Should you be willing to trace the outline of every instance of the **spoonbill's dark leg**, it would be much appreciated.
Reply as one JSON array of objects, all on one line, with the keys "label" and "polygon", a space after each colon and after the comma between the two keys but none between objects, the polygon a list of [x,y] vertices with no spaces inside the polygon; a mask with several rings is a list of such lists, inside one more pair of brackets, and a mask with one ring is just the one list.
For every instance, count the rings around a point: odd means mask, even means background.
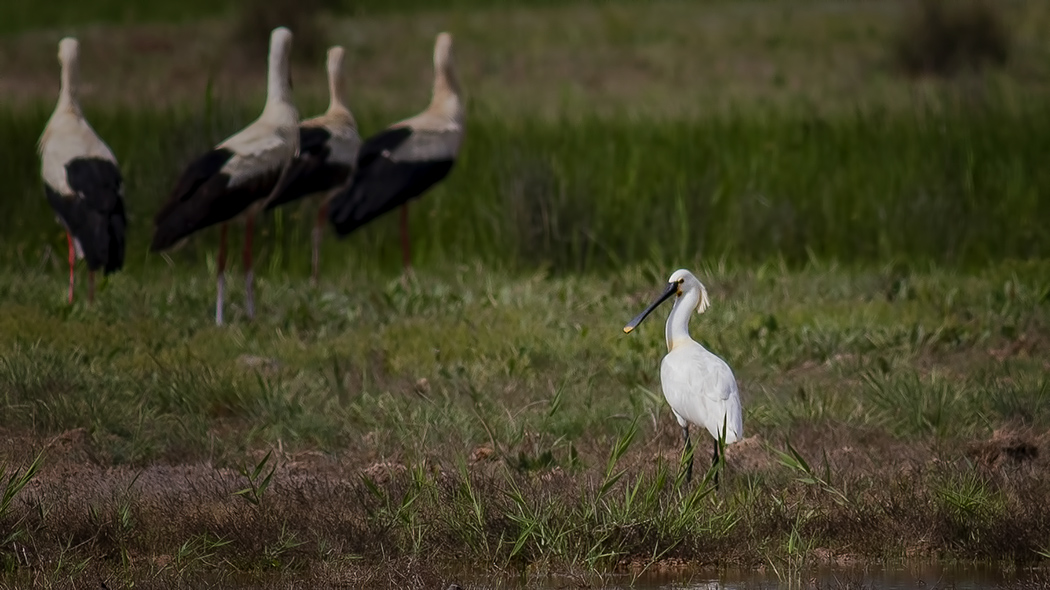
[{"label": "spoonbill's dark leg", "polygon": [[227,248],[227,239],[228,227],[227,223],[222,223],[220,230],[220,242],[217,263],[217,273],[216,277],[217,283],[217,293],[215,317],[216,325],[220,326],[223,325],[224,290],[225,286],[225,277],[224,273],[226,264]]},{"label": "spoonbill's dark leg", "polygon": [[243,256],[243,261],[245,277],[246,312],[249,319],[254,319],[255,306],[254,303],[253,272],[252,263],[252,240],[254,221],[254,215],[250,213],[246,216],[245,225],[245,232]]},{"label": "spoonbill's dark leg", "polygon": [[719,472],[720,468],[719,461],[719,440],[714,438],[714,448],[712,460],[712,466],[715,470],[714,481],[716,488],[719,486]]},{"label": "spoonbill's dark leg", "polygon": [[687,483],[691,483],[693,463],[691,438],[690,439],[688,426],[683,426],[682,429],[684,441],[684,445],[686,456],[688,461],[686,478],[687,476]]},{"label": "spoonbill's dark leg", "polygon": [[74,300],[74,276],[75,254],[75,248],[73,239],[71,233],[67,232],[68,251],[69,273],[68,301],[71,305]]},{"label": "spoonbill's dark leg", "polygon": [[401,237],[403,256],[403,265],[405,270],[409,270],[411,263],[410,246],[408,224],[408,203],[402,205],[400,215]]},{"label": "spoonbill's dark leg", "polygon": [[89,270],[88,275],[88,304],[90,305],[93,303],[95,287],[95,274],[93,270]]}]

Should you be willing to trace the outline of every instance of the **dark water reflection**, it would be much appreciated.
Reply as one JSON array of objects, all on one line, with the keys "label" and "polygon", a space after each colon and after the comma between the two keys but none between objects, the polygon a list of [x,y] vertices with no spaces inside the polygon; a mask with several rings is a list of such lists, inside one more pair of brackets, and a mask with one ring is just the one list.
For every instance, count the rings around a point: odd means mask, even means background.
[{"label": "dark water reflection", "polygon": [[797,575],[785,575],[782,580],[770,572],[729,571],[718,573],[697,573],[678,579],[656,576],[635,581],[632,587],[638,590],[758,590],[788,588],[898,590],[927,589],[986,590],[1002,588],[1024,588],[1037,579],[1048,579],[1035,577],[1028,573],[1008,573],[997,567],[973,565],[939,565],[889,567],[814,568]]},{"label": "dark water reflection", "polygon": [[[266,590],[332,587],[374,590],[401,590],[405,588],[447,590],[452,583],[465,590],[781,590],[1050,590],[1050,570],[1039,568],[1014,568],[975,564],[912,564],[905,566],[872,566],[810,568],[799,574],[778,578],[772,571],[705,570],[647,573],[641,576],[619,575],[530,575],[523,579],[514,575],[496,576],[481,573],[461,574],[432,572],[424,578],[405,578],[392,572],[376,571],[377,577],[364,584],[349,582],[332,585],[332,580],[306,582],[301,572],[252,576],[193,574],[172,584],[176,580],[146,580],[134,586],[147,589],[168,587],[233,590],[251,589]],[[113,578],[103,587],[97,575],[88,575],[80,581],[71,578],[54,581],[54,588],[127,588]],[[0,573],[0,589],[40,587],[35,577],[21,572]]]},{"label": "dark water reflection", "polygon": [[730,570],[718,572],[714,571],[679,572],[664,574],[648,574],[638,577],[624,575],[589,577],[555,576],[545,580],[533,579],[526,583],[509,580],[492,581],[470,580],[461,583],[464,590],[534,588],[546,590],[580,588],[632,589],[637,590],[762,590],[787,588],[833,590],[932,590],[936,589],[973,590],[1030,590],[1050,588],[1050,574],[1039,569],[1006,570],[1002,567],[972,564],[943,564],[913,565],[906,566],[832,567],[807,569],[803,573],[779,578],[772,572]]}]

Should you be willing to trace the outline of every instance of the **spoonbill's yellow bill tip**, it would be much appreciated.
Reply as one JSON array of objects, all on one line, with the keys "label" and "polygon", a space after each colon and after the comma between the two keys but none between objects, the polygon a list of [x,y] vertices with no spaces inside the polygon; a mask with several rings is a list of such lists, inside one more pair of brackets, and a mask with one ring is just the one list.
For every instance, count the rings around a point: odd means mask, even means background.
[{"label": "spoonbill's yellow bill tip", "polygon": [[626,326],[622,329],[625,334],[629,334],[633,329],[633,327],[631,326]]}]

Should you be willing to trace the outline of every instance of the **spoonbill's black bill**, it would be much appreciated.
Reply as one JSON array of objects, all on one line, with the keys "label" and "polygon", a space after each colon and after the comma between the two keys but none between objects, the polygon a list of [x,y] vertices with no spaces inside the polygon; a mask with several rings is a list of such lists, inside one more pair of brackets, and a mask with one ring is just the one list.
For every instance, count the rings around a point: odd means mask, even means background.
[{"label": "spoonbill's black bill", "polygon": [[679,285],[678,283],[669,283],[665,291],[644,310],[637,316],[630,321],[623,329],[625,333],[629,333],[635,329],[644,319],[662,303],[677,293]]}]

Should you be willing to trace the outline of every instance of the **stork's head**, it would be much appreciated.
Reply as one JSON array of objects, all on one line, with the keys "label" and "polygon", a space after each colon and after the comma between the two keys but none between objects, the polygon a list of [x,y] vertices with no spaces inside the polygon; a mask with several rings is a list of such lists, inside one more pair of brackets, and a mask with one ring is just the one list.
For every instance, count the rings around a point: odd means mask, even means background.
[{"label": "stork's head", "polygon": [[75,66],[78,58],[79,46],[77,39],[70,37],[65,37],[59,43],[59,50],[58,55],[59,61],[62,66]]},{"label": "stork's head", "polygon": [[61,81],[60,102],[75,110],[80,109],[76,104],[76,97],[78,93],[79,79],[79,44],[76,38],[70,37],[65,37],[59,43],[58,57],[61,69]]},{"label": "stork's head", "polygon": [[345,52],[342,46],[332,46],[327,53],[327,73],[330,80],[337,79],[341,72]]},{"label": "stork's head", "polygon": [[289,62],[293,36],[292,32],[286,27],[281,26],[273,29],[271,33],[269,53],[269,75],[276,80],[283,78],[283,82],[286,84],[289,91],[292,89],[292,83]]},{"label": "stork's head", "polygon": [[708,308],[710,304],[706,289],[700,281],[689,271],[685,269],[680,269],[671,274],[665,289],[649,306],[627,324],[623,329],[625,333],[630,333],[654,310],[663,302],[673,297],[675,298],[675,306],[686,305],[695,308],[698,313],[702,313]]},{"label": "stork's head", "polygon": [[438,118],[442,121],[442,125],[457,127],[462,125],[464,116],[463,102],[460,95],[460,90],[453,63],[452,50],[453,43],[451,34],[442,32],[437,35],[434,48],[434,83],[431,103],[427,110],[430,115]]},{"label": "stork's head", "polygon": [[447,70],[452,65],[452,35],[446,32],[440,32],[436,38],[434,52],[434,65],[436,70],[441,71]]},{"label": "stork's head", "polygon": [[280,26],[273,29],[271,33],[270,46],[270,50],[271,54],[278,54],[286,57],[290,52],[293,35],[288,27]]}]

